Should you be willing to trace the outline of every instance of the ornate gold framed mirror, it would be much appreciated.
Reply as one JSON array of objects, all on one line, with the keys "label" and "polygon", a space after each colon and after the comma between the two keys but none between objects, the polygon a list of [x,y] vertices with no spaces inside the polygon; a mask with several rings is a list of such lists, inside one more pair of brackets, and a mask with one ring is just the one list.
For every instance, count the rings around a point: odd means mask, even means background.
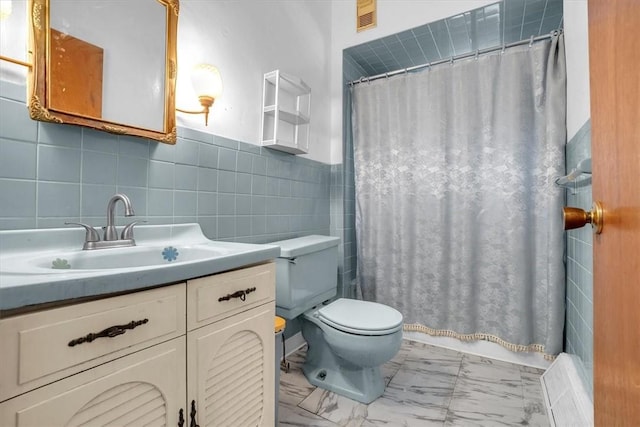
[{"label": "ornate gold framed mirror", "polygon": [[175,96],[177,45],[177,24],[180,0],[138,0],[134,1],[112,0],[81,1],[73,0],[29,0],[30,41],[33,66],[29,74],[29,113],[33,120],[79,125],[113,133],[144,137],[171,144],[176,142]]}]

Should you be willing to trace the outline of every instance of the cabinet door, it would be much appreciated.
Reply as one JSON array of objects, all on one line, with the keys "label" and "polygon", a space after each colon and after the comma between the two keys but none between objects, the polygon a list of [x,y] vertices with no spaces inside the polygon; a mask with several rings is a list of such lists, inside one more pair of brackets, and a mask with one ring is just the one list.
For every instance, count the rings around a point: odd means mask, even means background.
[{"label": "cabinet door", "polygon": [[17,397],[0,404],[0,425],[4,427],[13,426],[102,426],[106,425],[129,426],[155,426],[178,425],[179,411],[184,408],[186,390],[184,378],[185,367],[185,340],[183,336],[113,361]]},{"label": "cabinet door", "polygon": [[210,426],[249,427],[274,426],[274,365],[275,361],[274,348],[274,326],[275,306],[272,302],[202,328],[187,333],[187,343],[188,365],[187,372],[188,392],[188,403],[195,402],[196,421],[201,427]]}]

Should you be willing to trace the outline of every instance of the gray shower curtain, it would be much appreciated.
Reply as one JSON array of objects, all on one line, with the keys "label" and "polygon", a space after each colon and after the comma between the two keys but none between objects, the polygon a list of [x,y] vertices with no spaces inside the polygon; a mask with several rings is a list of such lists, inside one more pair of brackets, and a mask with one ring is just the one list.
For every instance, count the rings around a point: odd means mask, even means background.
[{"label": "gray shower curtain", "polygon": [[562,190],[553,185],[556,177],[564,174],[566,79],[563,37],[559,35],[544,41],[438,66],[428,70],[359,84],[353,87],[353,120],[356,193],[357,279],[364,298],[393,306],[404,314],[406,329],[469,340],[482,339],[495,342],[515,351],[539,351],[550,357],[562,351],[565,279],[561,214],[564,198]]}]

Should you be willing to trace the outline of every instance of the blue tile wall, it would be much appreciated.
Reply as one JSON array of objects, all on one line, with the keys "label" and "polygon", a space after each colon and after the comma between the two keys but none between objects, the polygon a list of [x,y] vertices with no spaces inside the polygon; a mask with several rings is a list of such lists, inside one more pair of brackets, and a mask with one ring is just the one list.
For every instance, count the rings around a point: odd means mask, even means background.
[{"label": "blue tile wall", "polygon": [[339,288],[341,296],[355,298],[357,294],[355,287],[353,286],[356,275],[356,267],[357,253],[355,223],[355,191],[352,130],[351,123],[351,93],[347,82],[355,79],[366,72],[350,54],[345,50],[343,56],[343,109],[344,113],[343,120],[343,164],[331,165],[331,234],[341,238],[341,244],[339,248]]},{"label": "blue tile wall", "polygon": [[532,37],[546,34],[563,27],[563,0],[504,0],[410,29],[376,40],[352,47],[347,50],[352,59],[363,71],[353,75],[348,80],[353,80],[363,76],[371,76],[446,59],[450,57],[520,41]]},{"label": "blue tile wall", "polygon": [[[199,222],[209,239],[261,243],[311,234],[329,234],[332,170],[330,165],[186,128],[178,128],[178,143],[172,146],[141,138],[114,135],[80,127],[39,122],[30,119],[25,103],[26,88],[0,80],[0,229],[64,227],[64,221],[82,221],[97,226],[104,226],[108,197],[117,192],[123,192],[132,199],[137,219],[153,224]],[[128,222],[120,212],[117,217],[119,225]]]},{"label": "blue tile wall", "polygon": [[[587,390],[593,399],[593,250],[593,234],[590,227],[584,227],[579,229],[571,230],[566,233],[567,255],[567,275],[566,316],[565,330],[566,334],[565,351],[575,356],[579,373]],[[571,170],[582,160],[591,156],[591,136],[590,121],[587,121],[572,139],[568,143],[566,149],[567,170]],[[567,205],[584,209],[590,211],[592,204],[592,196],[591,185],[567,189]]]}]

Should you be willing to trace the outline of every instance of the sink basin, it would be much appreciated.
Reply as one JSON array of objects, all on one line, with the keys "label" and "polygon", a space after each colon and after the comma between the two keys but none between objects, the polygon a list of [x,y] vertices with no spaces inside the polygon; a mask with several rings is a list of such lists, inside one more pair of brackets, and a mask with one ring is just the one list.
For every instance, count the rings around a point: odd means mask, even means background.
[{"label": "sink basin", "polygon": [[233,252],[231,249],[218,247],[211,245],[201,245],[197,246],[180,246],[176,248],[172,246],[141,246],[96,250],[55,253],[55,259],[50,255],[37,257],[29,261],[34,268],[34,273],[41,273],[40,269],[69,270],[90,270],[136,268],[159,266],[204,260],[229,254]]},{"label": "sink basin", "polygon": [[280,254],[279,246],[216,241],[206,238],[198,224],[137,226],[135,232],[136,246],[89,250],[82,250],[85,230],[77,228],[0,231],[0,311],[32,304],[131,290],[187,280],[274,259]]}]

